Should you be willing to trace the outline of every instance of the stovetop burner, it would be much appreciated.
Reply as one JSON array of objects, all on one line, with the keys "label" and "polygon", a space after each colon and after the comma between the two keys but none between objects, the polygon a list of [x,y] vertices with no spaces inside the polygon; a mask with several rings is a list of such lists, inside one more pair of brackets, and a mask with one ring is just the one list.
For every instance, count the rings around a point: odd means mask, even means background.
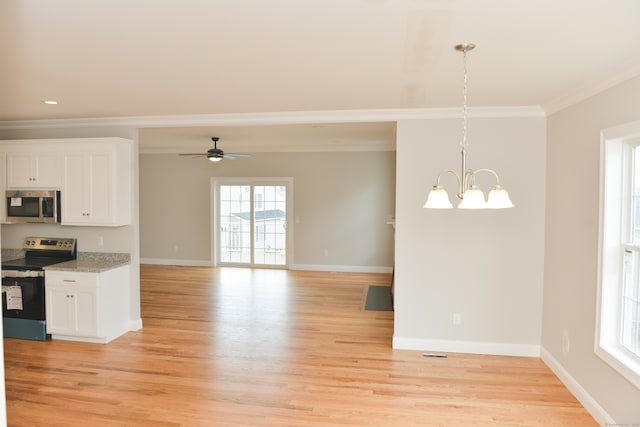
[{"label": "stovetop burner", "polygon": [[23,258],[6,261],[2,263],[2,270],[41,270],[46,266],[55,264],[75,259],[77,254],[76,247],[77,241],[73,238],[53,238],[27,237],[23,246],[25,253],[25,257]]},{"label": "stovetop burner", "polygon": [[16,259],[2,262],[2,270],[13,269],[27,269],[40,270],[46,266],[68,261],[70,259],[35,259],[19,258],[21,259]]}]

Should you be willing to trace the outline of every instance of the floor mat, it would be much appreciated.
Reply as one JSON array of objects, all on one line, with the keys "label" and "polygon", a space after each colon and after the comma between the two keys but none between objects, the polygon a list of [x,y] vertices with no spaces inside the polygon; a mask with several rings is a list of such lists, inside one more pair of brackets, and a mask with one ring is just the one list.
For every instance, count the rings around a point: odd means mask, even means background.
[{"label": "floor mat", "polygon": [[388,311],[393,311],[393,299],[390,286],[369,286],[365,306],[365,310]]}]

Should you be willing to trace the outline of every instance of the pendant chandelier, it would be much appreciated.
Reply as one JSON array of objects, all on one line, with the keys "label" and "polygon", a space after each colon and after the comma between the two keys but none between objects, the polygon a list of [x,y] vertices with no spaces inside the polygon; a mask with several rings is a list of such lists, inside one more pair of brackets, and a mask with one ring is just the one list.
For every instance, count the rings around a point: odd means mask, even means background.
[{"label": "pendant chandelier", "polygon": [[[461,148],[461,174],[452,169],[448,169],[440,172],[423,208],[446,209],[453,207],[446,191],[440,184],[441,177],[449,172],[457,178],[458,186],[456,197],[461,200],[457,207],[461,209],[494,209],[509,208],[514,206],[506,190],[501,186],[498,173],[488,168],[474,170],[466,168],[466,153],[468,148],[467,135],[467,69],[466,60],[467,52],[475,48],[475,44],[469,43],[456,45],[455,49],[463,53],[463,69],[464,73],[463,88],[463,122]],[[475,185],[476,175],[482,172],[490,173],[495,177],[496,182],[489,192],[488,200],[485,200],[483,191]]]}]

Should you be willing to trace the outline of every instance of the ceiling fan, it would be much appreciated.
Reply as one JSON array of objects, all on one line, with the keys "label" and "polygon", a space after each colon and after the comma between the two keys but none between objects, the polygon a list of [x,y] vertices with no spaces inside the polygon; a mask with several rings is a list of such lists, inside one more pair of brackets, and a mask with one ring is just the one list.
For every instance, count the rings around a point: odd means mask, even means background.
[{"label": "ceiling fan", "polygon": [[226,153],[221,149],[217,149],[217,143],[220,138],[218,137],[212,137],[211,139],[214,144],[214,148],[210,149],[205,153],[181,153],[180,156],[190,156],[195,157],[206,156],[210,161],[215,162],[221,161],[224,158],[228,159],[232,159],[246,157],[250,157],[250,154]]}]

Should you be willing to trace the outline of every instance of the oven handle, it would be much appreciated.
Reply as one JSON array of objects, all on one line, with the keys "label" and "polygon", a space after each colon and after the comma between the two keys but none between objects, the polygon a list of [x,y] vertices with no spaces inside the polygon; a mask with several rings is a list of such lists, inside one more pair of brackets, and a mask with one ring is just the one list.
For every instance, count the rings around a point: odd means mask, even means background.
[{"label": "oven handle", "polygon": [[17,270],[2,270],[2,278],[9,277],[14,278],[37,277],[44,277],[44,271],[40,270],[29,270],[25,271]]}]

